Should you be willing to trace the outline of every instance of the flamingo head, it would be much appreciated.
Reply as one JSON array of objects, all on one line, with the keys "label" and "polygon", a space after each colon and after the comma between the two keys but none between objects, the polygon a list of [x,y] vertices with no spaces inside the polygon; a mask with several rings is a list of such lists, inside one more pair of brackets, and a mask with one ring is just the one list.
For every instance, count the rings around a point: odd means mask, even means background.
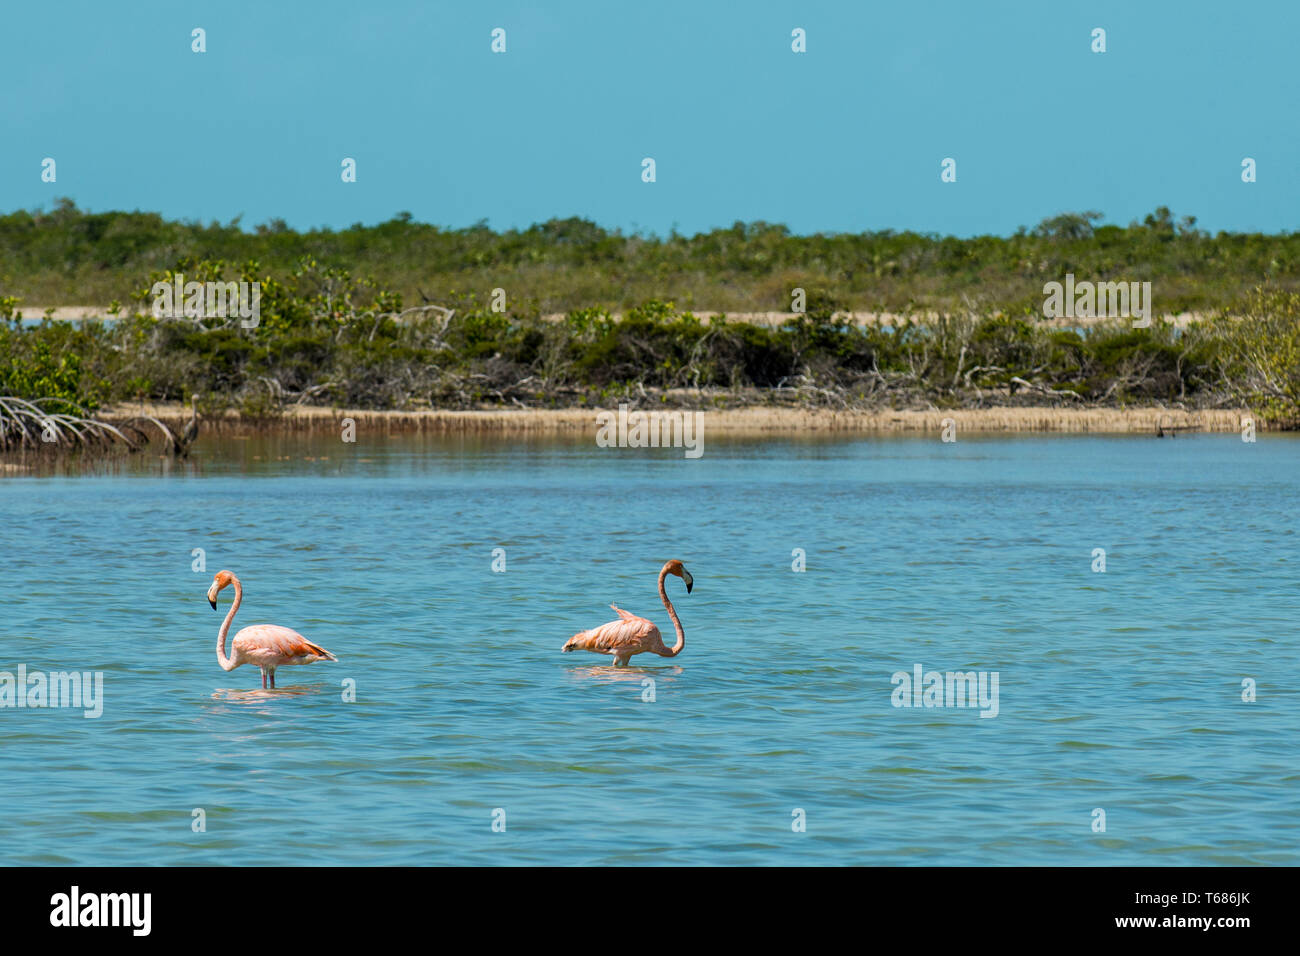
[{"label": "flamingo head", "polygon": [[207,598],[213,609],[216,609],[216,597],[222,589],[233,583],[235,579],[233,574],[227,570],[221,570],[215,575],[212,583],[207,592]]},{"label": "flamingo head", "polygon": [[693,578],[685,568],[680,560],[674,559],[667,562],[667,569],[668,573],[676,575],[684,580],[688,594],[691,593],[693,586]]}]

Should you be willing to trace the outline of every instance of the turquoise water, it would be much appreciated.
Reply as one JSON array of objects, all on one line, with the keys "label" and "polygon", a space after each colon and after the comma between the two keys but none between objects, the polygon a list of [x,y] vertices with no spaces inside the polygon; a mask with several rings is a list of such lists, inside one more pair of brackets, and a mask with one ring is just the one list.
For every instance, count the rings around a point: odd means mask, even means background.
[{"label": "turquoise water", "polygon": [[[203,440],[187,467],[142,458],[107,474],[0,479],[0,542],[5,556],[0,671],[103,671],[103,716],[89,720],[75,709],[0,709],[0,843],[10,864],[1219,864],[1300,863],[1300,772],[1296,746],[1300,631],[1300,441],[1197,434],[1161,441],[1148,437],[1027,437],[975,440],[709,441],[698,461],[676,451],[601,449],[588,442],[388,439]],[[233,625],[284,623],[333,651],[341,662],[280,670],[278,691],[262,693],[257,669],[220,670],[213,647],[231,592],[211,611],[203,594],[221,567],[241,576],[246,599]],[[667,580],[686,630],[686,650],[673,660],[642,656],[621,672],[596,655],[559,653],[571,633],[609,620],[611,600],[672,630],[655,590],[657,570],[667,558],[682,558],[696,585]],[[998,672],[998,710],[893,707],[891,674],[922,669]],[[1106,573],[1093,572],[1093,548],[1106,549]],[[1242,702],[1243,679],[1257,681],[1257,701]],[[791,571],[793,549],[806,551],[806,572]],[[505,549],[505,573],[493,572],[493,548]],[[206,572],[192,571],[194,548],[205,550]]]}]

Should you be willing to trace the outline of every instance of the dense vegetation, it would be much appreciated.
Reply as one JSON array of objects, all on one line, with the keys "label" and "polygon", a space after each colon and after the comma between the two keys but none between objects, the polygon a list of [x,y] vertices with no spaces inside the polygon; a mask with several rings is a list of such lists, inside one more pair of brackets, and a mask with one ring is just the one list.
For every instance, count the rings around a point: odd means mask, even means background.
[{"label": "dense vegetation", "polygon": [[[1025,404],[1162,404],[1202,407],[1247,403],[1280,425],[1300,423],[1300,296],[1291,283],[1300,237],[1207,237],[1161,213],[1129,229],[1093,228],[1091,216],[1061,217],[1013,239],[944,240],[915,236],[791,237],[778,227],[752,226],[688,239],[646,240],[617,236],[583,222],[550,223],[522,233],[446,232],[400,219],[369,229],[302,235],[271,227],[251,236],[231,227],[184,226],[141,214],[87,215],[65,206],[41,218],[25,212],[0,220],[6,284],[0,287],[0,381],[0,395],[73,403],[84,410],[122,399],[182,400],[197,392],[205,410],[234,406],[251,415],[276,415],[292,402],[372,408],[582,405],[627,398],[637,402],[785,402],[840,407]],[[1145,330],[1118,319],[1081,329],[1061,329],[1041,322],[1042,280],[1070,270],[1093,277],[1191,276],[1198,308],[1218,307],[1184,330],[1159,320]],[[1052,255],[1034,262],[1031,300],[939,309],[939,316],[858,326],[841,317],[855,284],[877,288],[864,274],[956,288],[990,274],[993,288],[1010,288],[1030,274],[1019,256]],[[68,277],[102,272],[101,282],[130,280],[115,322],[19,322],[21,281],[60,271]],[[160,319],[150,316],[150,285],[180,272],[188,279],[261,282],[260,323],[244,329],[237,319]],[[681,276],[701,290],[747,277],[753,288],[807,288],[807,311],[777,326],[698,317],[669,295]],[[536,277],[532,295],[515,295],[499,270]],[[438,294],[408,307],[401,281]],[[661,293],[627,305],[623,290],[644,285]],[[454,274],[475,278],[458,293],[438,278]],[[196,245],[204,257],[181,254],[158,269],[139,269]],[[266,259],[212,257],[222,251],[262,254]],[[560,301],[568,304],[559,318],[546,314]],[[747,306],[789,307],[762,299]]]},{"label": "dense vegetation", "polygon": [[148,212],[85,213],[64,199],[52,211],[20,211],[0,217],[0,294],[17,296],[30,307],[126,302],[147,275],[175,266],[183,258],[259,263],[270,274],[288,274],[304,258],[369,277],[412,303],[504,288],[511,302],[545,314],[597,306],[621,312],[649,299],[671,300],[687,310],[731,312],[790,311],[792,287],[818,287],[849,310],[894,312],[966,309],[1019,311],[1041,305],[1043,284],[1069,272],[1094,280],[1152,280],[1158,312],[1209,312],[1233,304],[1260,283],[1300,291],[1300,235],[1208,234],[1163,208],[1128,226],[1102,225],[1100,213],[1062,214],[1009,237],[951,238],[905,232],[796,236],[779,224],[739,224],[697,235],[660,238],[621,234],[580,219],[554,220],[525,229],[496,232],[483,225],[454,231],[412,221],[406,213],[376,226],[296,232],[278,220],[245,232],[237,220],[226,225],[173,222]]}]

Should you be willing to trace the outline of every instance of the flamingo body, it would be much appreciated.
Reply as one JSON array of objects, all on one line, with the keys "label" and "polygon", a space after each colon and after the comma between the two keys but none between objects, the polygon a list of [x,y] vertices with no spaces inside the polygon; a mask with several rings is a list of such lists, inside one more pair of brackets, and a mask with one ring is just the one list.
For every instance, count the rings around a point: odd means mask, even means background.
[{"label": "flamingo body", "polygon": [[664,644],[658,627],[647,619],[632,614],[611,604],[611,608],[620,615],[619,619],[574,635],[564,646],[563,651],[583,650],[615,656],[615,666],[624,666],[632,655],[649,652],[664,656],[674,656]]},{"label": "flamingo body", "polygon": [[242,601],[242,585],[231,572],[223,570],[216,575],[208,593],[208,601],[216,608],[216,595],[227,585],[234,584],[235,599],[220,628],[217,647],[218,662],[223,669],[229,671],[245,663],[259,667],[262,673],[262,686],[266,689],[269,677],[270,688],[275,689],[275,669],[281,666],[310,664],[319,661],[337,661],[336,657],[323,647],[308,640],[292,629],[278,625],[260,624],[242,628],[232,640],[232,654],[227,658],[225,651],[226,636],[234,616]]},{"label": "flamingo body", "polygon": [[334,656],[322,647],[311,642],[292,629],[278,625],[260,624],[243,628],[235,636],[232,643],[232,658],[242,663],[248,663],[271,671],[280,666],[309,664],[319,660],[336,661]]},{"label": "flamingo body", "polygon": [[659,575],[658,582],[659,594],[673,622],[677,636],[677,643],[671,649],[665,645],[660,631],[654,623],[611,604],[619,619],[576,634],[568,640],[562,648],[564,652],[581,650],[613,656],[615,666],[626,666],[631,656],[647,652],[666,657],[674,657],[684,649],[684,632],[672,604],[668,600],[664,586],[665,577],[671,573],[685,579],[689,594],[693,586],[693,580],[680,561],[674,559],[665,564]]}]

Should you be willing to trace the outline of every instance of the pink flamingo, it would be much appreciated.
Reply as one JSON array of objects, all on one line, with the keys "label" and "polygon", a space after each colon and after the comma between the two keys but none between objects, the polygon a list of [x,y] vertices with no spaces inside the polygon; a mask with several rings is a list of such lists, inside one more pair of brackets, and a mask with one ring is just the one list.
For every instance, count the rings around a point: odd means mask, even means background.
[{"label": "pink flamingo", "polygon": [[612,604],[611,608],[619,615],[619,619],[574,635],[564,644],[563,651],[583,650],[612,655],[615,659],[614,666],[625,666],[632,655],[650,652],[666,657],[675,657],[685,648],[684,631],[673,606],[667,596],[664,585],[667,574],[673,574],[685,580],[688,595],[693,588],[693,579],[680,560],[672,559],[664,565],[658,576],[659,595],[675,627],[677,639],[672,649],[665,646],[658,627],[647,619],[636,616]]},{"label": "pink flamingo", "polygon": [[309,664],[318,661],[337,661],[336,657],[322,647],[309,641],[292,629],[275,625],[255,625],[243,628],[235,636],[232,643],[232,656],[228,658],[225,651],[227,633],[242,600],[242,587],[238,578],[229,570],[221,570],[214,576],[214,580],[207,593],[207,597],[213,609],[217,608],[216,597],[223,588],[234,584],[235,598],[219,630],[217,656],[220,666],[228,672],[245,663],[257,665],[262,671],[262,688],[266,688],[269,674],[271,690],[275,688],[275,669],[280,666]]}]

